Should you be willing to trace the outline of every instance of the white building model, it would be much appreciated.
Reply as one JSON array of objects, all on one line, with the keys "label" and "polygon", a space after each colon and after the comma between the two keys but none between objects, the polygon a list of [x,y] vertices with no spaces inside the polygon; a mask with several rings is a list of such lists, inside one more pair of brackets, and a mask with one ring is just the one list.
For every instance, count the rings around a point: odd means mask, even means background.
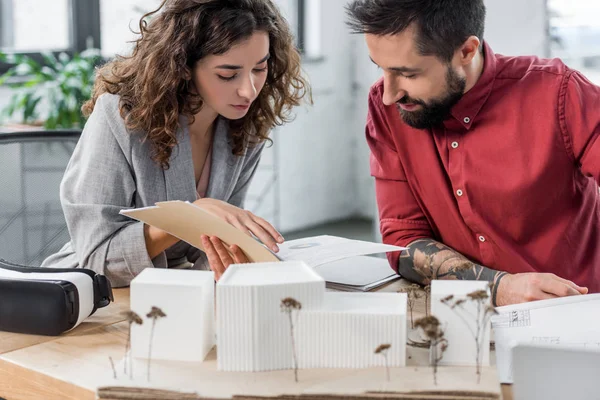
[{"label": "white building model", "polygon": [[[391,344],[386,356],[389,366],[405,366],[406,320],[406,295],[399,293],[342,293],[326,292],[324,280],[303,262],[286,262],[231,265],[217,284],[217,351],[218,369],[225,371],[259,371],[294,368],[293,336],[299,368],[362,368],[385,365],[385,358],[373,351],[381,344]],[[293,330],[290,326],[290,313],[283,311],[281,305],[282,299],[292,298],[301,304],[301,310],[291,310]]]}]

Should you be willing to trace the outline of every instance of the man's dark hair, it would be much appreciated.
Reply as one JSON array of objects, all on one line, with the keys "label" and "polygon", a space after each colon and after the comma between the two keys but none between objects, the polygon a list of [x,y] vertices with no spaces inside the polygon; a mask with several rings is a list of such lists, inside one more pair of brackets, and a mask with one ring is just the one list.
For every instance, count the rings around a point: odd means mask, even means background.
[{"label": "man's dark hair", "polygon": [[349,18],[347,23],[353,33],[362,33],[378,35],[393,35],[401,33],[414,22],[417,33],[416,42],[419,52],[423,55],[433,55],[446,62],[450,62],[456,50],[471,36],[476,36],[483,42],[484,26],[486,10],[483,0],[353,0],[345,7]]}]

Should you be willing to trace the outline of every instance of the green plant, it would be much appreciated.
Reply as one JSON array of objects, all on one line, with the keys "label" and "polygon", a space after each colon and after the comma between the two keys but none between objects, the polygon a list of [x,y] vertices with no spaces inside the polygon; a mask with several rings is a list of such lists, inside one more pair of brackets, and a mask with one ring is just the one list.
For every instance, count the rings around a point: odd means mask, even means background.
[{"label": "green plant", "polygon": [[[8,105],[0,111],[0,122],[17,115],[21,115],[21,121],[26,124],[38,124],[42,119],[44,127],[48,129],[65,128],[82,128],[86,120],[80,110],[82,104],[90,98],[95,80],[95,68],[101,59],[100,51],[96,49],[90,49],[71,57],[65,53],[60,53],[57,58],[52,52],[42,53],[42,64],[31,57],[24,55],[0,53],[0,61],[15,65],[0,77],[0,85],[6,85],[14,92]],[[40,110],[41,103],[47,111],[42,114]]]}]

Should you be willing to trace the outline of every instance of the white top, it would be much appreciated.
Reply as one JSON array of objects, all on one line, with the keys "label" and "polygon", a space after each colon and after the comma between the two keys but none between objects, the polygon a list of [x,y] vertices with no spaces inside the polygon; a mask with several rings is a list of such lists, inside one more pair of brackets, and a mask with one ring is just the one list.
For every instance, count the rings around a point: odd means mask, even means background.
[{"label": "white top", "polygon": [[274,285],[321,282],[324,286],[324,280],[310,267],[305,263],[301,261],[288,261],[286,262],[258,263],[246,264],[234,264],[229,266],[219,281],[217,286],[255,286]]},{"label": "white top", "polygon": [[151,268],[146,268],[136,277],[132,280],[131,285],[140,284],[172,285],[187,286],[200,286],[205,284],[208,282],[214,282],[214,275],[212,271],[185,270],[177,269]]},{"label": "white top", "polygon": [[326,292],[324,296],[322,307],[316,310],[311,310],[311,312],[316,312],[354,314],[377,314],[406,315],[407,297],[406,293],[355,293],[333,292]]}]

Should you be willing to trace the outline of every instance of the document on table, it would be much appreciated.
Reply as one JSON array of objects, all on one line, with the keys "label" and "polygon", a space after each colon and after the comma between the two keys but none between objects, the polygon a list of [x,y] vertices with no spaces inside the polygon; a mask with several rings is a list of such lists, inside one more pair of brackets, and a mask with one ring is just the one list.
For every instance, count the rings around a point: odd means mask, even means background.
[{"label": "document on table", "polygon": [[346,291],[355,291],[366,292],[377,288],[389,282],[400,279],[400,276],[391,268],[387,259],[367,256],[357,256],[331,262],[317,266],[313,269],[326,281],[326,286],[331,289]]},{"label": "document on table", "polygon": [[280,251],[276,254],[280,259],[288,261],[303,261],[313,267],[343,259],[356,256],[404,250],[404,247],[395,246],[383,244],[343,238],[332,236],[324,235],[299,239],[288,241],[280,245]]},{"label": "document on table", "polygon": [[591,294],[551,299],[495,308],[500,313],[492,318],[492,326],[494,332],[497,366],[500,382],[505,383],[513,383],[512,358],[512,347],[518,344],[525,344],[530,343],[559,346],[571,348],[592,348],[599,350],[600,344],[600,294]]}]

